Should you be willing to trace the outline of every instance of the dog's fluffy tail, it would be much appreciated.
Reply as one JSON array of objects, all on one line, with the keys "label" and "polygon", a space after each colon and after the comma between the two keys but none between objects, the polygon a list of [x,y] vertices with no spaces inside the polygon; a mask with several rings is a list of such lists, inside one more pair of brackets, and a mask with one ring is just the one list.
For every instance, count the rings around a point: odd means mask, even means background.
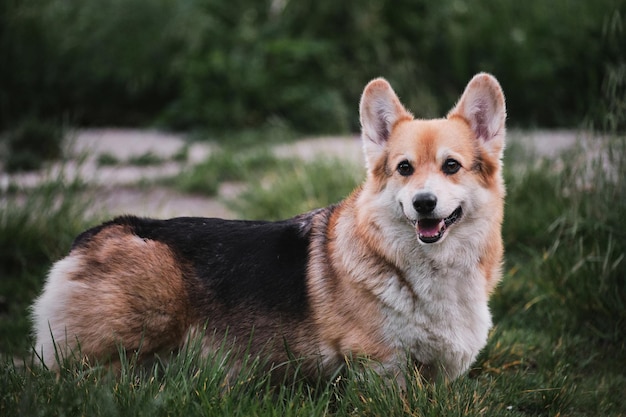
[{"label": "dog's fluffy tail", "polygon": [[117,360],[119,346],[123,346],[127,352],[140,352],[146,355],[180,346],[189,327],[187,310],[188,300],[182,273],[170,251],[165,245],[152,241],[147,242],[134,236],[114,230],[109,230],[94,237],[93,245],[88,242],[54,265],[49,274],[42,294],[35,302],[32,308],[36,352],[46,366],[56,369],[67,358],[85,358],[91,360]]}]

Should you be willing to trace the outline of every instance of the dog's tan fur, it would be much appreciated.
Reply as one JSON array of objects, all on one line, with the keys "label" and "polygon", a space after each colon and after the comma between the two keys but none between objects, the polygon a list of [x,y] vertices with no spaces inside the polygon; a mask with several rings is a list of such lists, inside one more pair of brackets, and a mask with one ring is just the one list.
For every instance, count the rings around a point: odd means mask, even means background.
[{"label": "dog's tan fur", "polygon": [[[182,347],[191,334],[203,334],[205,352],[214,351],[225,334],[234,347],[249,344],[251,354],[265,354],[274,365],[294,357],[306,359],[303,371],[331,373],[344,362],[344,357],[363,355],[378,361],[382,370],[398,373],[408,356],[432,372],[455,378],[467,369],[485,343],[491,320],[487,306],[488,298],[500,279],[503,249],[500,233],[503,216],[504,187],[501,170],[505,128],[504,96],[495,78],[481,73],[470,82],[461,99],[445,119],[415,120],[400,102],[387,82],[377,78],[365,88],[360,108],[367,173],[366,182],[340,204],[295,218],[308,240],[305,281],[307,300],[300,317],[262,312],[253,304],[238,303],[227,310],[186,258],[175,247],[158,240],[142,238],[122,221],[104,226],[76,244],[70,254],[53,267],[43,293],[33,306],[38,349],[46,363],[54,364],[53,337],[64,357],[79,346],[82,354],[91,359],[114,358],[118,346],[147,355]],[[415,195],[427,191],[436,195],[447,221],[458,204],[463,213],[440,230],[440,242],[426,244],[418,241],[421,215],[413,210]],[[443,172],[442,165],[452,158],[462,166],[458,172]],[[400,175],[397,167],[405,160],[415,169],[408,175]]]},{"label": "dog's tan fur", "polygon": [[[78,351],[77,346],[90,357],[104,359],[117,354],[118,343],[130,351],[156,352],[173,349],[180,345],[191,322],[191,313],[187,309],[187,296],[184,286],[181,269],[169,248],[160,242],[141,240],[119,225],[102,230],[86,247],[77,249],[70,256],[55,265],[55,270],[62,270],[64,282],[55,284],[64,288],[62,293],[45,292],[43,296],[56,297],[47,304],[57,308],[46,313],[55,321],[49,320],[50,327],[62,324],[63,328],[52,327],[49,331],[57,335],[71,331],[64,343],[58,345],[64,348],[60,355],[66,356],[72,351]],[[47,364],[55,364],[54,350],[44,349],[48,354],[43,358]]]}]

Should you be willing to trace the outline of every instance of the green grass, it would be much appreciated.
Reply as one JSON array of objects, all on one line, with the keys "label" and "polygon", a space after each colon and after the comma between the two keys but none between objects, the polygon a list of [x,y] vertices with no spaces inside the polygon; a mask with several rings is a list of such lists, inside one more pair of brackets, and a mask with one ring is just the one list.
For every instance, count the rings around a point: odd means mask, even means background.
[{"label": "green grass", "polygon": [[171,186],[183,192],[210,196],[214,196],[218,193],[220,184],[227,181],[234,182],[250,181],[268,170],[275,170],[284,162],[274,156],[265,148],[254,147],[252,151],[236,151],[225,149],[213,152],[204,162],[193,166],[174,177],[162,181],[166,185]]},{"label": "green grass", "polygon": [[27,306],[40,291],[46,271],[53,259],[58,259],[65,254],[75,236],[89,224],[82,214],[87,205],[86,201],[82,198],[84,187],[80,182],[67,183],[61,178],[53,178],[51,181],[27,192],[22,192],[16,187],[10,187],[6,194],[0,193],[0,294],[5,300],[0,316],[0,353],[22,353],[27,351],[29,340],[27,336],[30,326],[27,315]]},{"label": "green grass", "polygon": [[260,219],[278,219],[287,218],[312,209],[336,203],[347,196],[364,178],[365,174],[364,168],[335,158],[319,159],[309,162],[304,162],[300,160],[285,160],[269,173],[252,178],[247,187],[237,198],[228,202],[230,206],[241,218]]},{"label": "green grass", "polygon": [[147,152],[142,154],[129,158],[127,163],[131,165],[140,166],[146,166],[159,165],[166,161],[161,157],[151,152]]},{"label": "green grass", "polygon": [[185,163],[188,159],[189,147],[186,145],[180,148],[177,152],[169,157],[163,157],[149,151],[138,155],[132,156],[124,160],[120,160],[114,155],[107,152],[99,154],[96,160],[98,166],[116,166],[121,165],[128,166],[145,167],[161,165],[167,162],[172,161],[181,163]]},{"label": "green grass", "polygon": [[[250,366],[229,385],[225,385],[225,370],[219,366],[219,358],[198,359],[193,351],[176,354],[169,363],[143,369],[131,363],[117,376],[101,367],[86,368],[79,364],[70,365],[58,375],[29,365],[27,307],[41,286],[46,267],[66,251],[74,235],[88,223],[80,214],[84,206],[74,189],[58,184],[35,191],[24,204],[7,195],[0,206],[0,292],[8,304],[0,316],[0,351],[5,358],[0,367],[0,415],[55,415],[220,416],[224,415],[443,416],[614,416],[626,414],[624,397],[626,353],[626,240],[624,222],[626,215],[626,136],[615,137],[606,150],[604,161],[587,169],[580,166],[580,150],[565,158],[565,168],[558,170],[550,163],[534,164],[524,170],[518,169],[529,161],[517,148],[507,150],[506,173],[508,192],[503,233],[507,250],[504,279],[491,301],[495,324],[487,345],[468,374],[450,383],[426,384],[412,377],[404,395],[392,384],[373,373],[350,367],[341,376],[315,386],[297,381],[271,386],[267,375]],[[338,201],[363,179],[363,168],[334,160],[305,162],[276,160],[263,154],[258,157],[225,153],[216,156],[202,169],[218,171],[216,182],[236,180],[248,184],[242,195],[230,203],[242,218],[279,218]],[[17,359],[26,358],[26,367]]]},{"label": "green grass", "polygon": [[101,153],[97,158],[97,162],[98,166],[115,166],[119,164],[120,164],[120,160],[115,156],[110,153]]}]

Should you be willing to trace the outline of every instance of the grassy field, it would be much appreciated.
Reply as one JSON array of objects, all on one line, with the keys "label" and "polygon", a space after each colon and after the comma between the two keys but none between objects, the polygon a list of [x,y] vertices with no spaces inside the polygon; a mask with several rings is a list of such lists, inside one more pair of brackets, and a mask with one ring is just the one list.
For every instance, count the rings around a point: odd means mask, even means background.
[{"label": "grassy field", "polygon": [[[117,377],[103,368],[88,368],[81,364],[67,365],[59,375],[32,366],[27,307],[40,290],[47,267],[67,251],[75,234],[99,219],[84,219],[81,213],[89,203],[89,194],[80,183],[67,184],[59,178],[23,197],[10,188],[0,200],[0,415],[207,416],[255,415],[410,416],[626,416],[626,222],[626,136],[608,139],[601,156],[590,162],[588,153],[573,149],[561,165],[548,161],[538,162],[521,148],[511,147],[506,153],[507,198],[504,235],[507,250],[504,280],[491,301],[495,324],[488,343],[469,373],[455,381],[426,384],[414,377],[404,393],[372,373],[355,372],[351,367],[339,377],[313,385],[289,380],[278,386],[270,386],[267,375],[255,372],[254,360],[233,385],[225,386],[225,370],[219,366],[221,357],[199,359],[193,349],[174,355],[172,359],[145,370],[134,365],[133,357]],[[227,151],[195,171],[173,179],[167,185],[196,192],[215,193],[215,185],[202,189],[202,177],[216,175],[216,183],[234,179],[248,184],[241,195],[228,203],[240,216],[248,218],[279,218],[338,201],[363,179],[363,168],[339,161],[317,160],[310,162],[276,160],[262,151],[258,157],[239,158]]]}]

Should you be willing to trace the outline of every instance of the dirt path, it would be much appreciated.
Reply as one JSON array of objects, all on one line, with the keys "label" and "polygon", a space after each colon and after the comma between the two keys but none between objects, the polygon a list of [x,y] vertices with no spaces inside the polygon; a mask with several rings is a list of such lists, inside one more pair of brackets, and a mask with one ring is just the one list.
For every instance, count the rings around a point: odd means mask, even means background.
[{"label": "dirt path", "polygon": [[[226,183],[216,198],[185,194],[163,186],[141,186],[142,182],[152,182],[156,179],[173,176],[195,164],[205,160],[216,147],[207,143],[189,142],[182,136],[151,130],[111,129],[79,130],[68,137],[66,154],[70,158],[63,164],[57,164],[45,172],[28,173],[10,176],[0,172],[0,189],[6,189],[11,183],[28,190],[48,178],[56,178],[62,173],[67,180],[78,178],[97,189],[92,207],[93,212],[106,213],[113,215],[128,213],[151,217],[199,216],[233,218],[234,216],[222,202],[224,196],[235,192]],[[292,143],[275,146],[272,151],[279,157],[295,157],[307,160],[323,155],[347,159],[359,163],[362,159],[361,143],[358,136],[345,136],[306,138]],[[509,144],[518,143],[534,151],[540,156],[555,157],[565,149],[572,147],[581,138],[575,131],[534,131],[529,133],[511,132],[508,136]],[[128,162],[147,156],[161,160],[160,164],[145,166]],[[100,164],[102,157],[121,162],[111,166]],[[181,162],[177,155],[186,152],[186,160]]]}]

